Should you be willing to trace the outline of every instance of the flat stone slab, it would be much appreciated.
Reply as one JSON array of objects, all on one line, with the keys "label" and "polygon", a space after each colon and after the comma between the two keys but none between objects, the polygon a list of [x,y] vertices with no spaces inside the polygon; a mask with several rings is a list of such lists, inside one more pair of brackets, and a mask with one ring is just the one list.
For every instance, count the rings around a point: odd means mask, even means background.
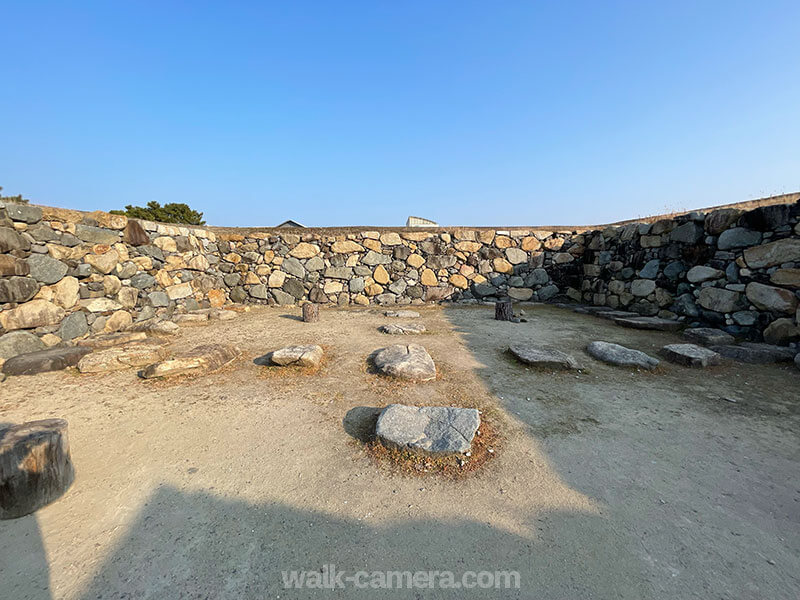
[{"label": "flat stone slab", "polygon": [[595,315],[602,318],[613,320],[619,318],[638,318],[641,316],[636,313],[631,312],[627,311],[611,310],[598,313]]},{"label": "flat stone slab", "polygon": [[239,356],[239,349],[233,346],[218,344],[211,344],[197,347],[189,351],[178,355],[173,358],[152,364],[145,368],[140,374],[144,378],[168,377],[186,374],[206,374],[225,366]]},{"label": "flat stone slab", "polygon": [[312,366],[318,366],[323,356],[323,349],[318,345],[307,345],[303,346],[290,346],[275,351],[271,354],[270,359],[272,363],[281,366],[301,366],[305,367]]},{"label": "flat stone slab", "polygon": [[595,341],[588,344],[587,351],[592,357],[604,362],[620,366],[644,368],[650,370],[657,366],[660,361],[639,350],[631,349],[618,344],[601,341]]},{"label": "flat stone slab", "polygon": [[542,368],[569,370],[578,369],[579,365],[573,357],[559,350],[545,346],[533,344],[514,344],[509,347],[509,352],[520,361],[526,364]]},{"label": "flat stone slab", "polygon": [[753,364],[768,364],[780,362],[789,362],[793,360],[793,352],[790,348],[764,344],[743,342],[741,345],[726,345],[714,346],[710,348],[725,357],[729,358],[742,362]]},{"label": "flat stone slab", "polygon": [[396,335],[411,335],[420,334],[426,331],[425,325],[419,324],[401,324],[403,325],[388,324],[380,327],[379,331],[385,334]]},{"label": "flat stone slab", "polygon": [[146,333],[137,331],[122,332],[93,336],[76,342],[78,346],[96,349],[108,348],[146,339]]},{"label": "flat stone slab", "polygon": [[385,311],[384,314],[385,316],[395,318],[419,318],[420,316],[419,312],[408,310],[398,310],[396,311]]},{"label": "flat stone slab", "polygon": [[683,331],[683,337],[695,343],[707,346],[734,344],[735,338],[731,335],[721,330],[713,328],[694,328]]},{"label": "flat stone slab", "polygon": [[186,313],[184,314],[178,314],[173,317],[174,322],[179,323],[198,323],[207,322],[209,319],[209,313]]},{"label": "flat stone slab", "polygon": [[445,454],[464,453],[470,450],[472,441],[481,423],[479,411],[475,409],[452,407],[418,407],[395,404],[391,404],[383,410],[379,416],[376,427],[376,434],[384,442],[397,447],[434,454]]},{"label": "flat stone slab", "polygon": [[722,362],[722,356],[713,350],[693,344],[671,344],[665,346],[661,349],[661,353],[667,360],[684,366],[698,368],[703,368],[708,366],[717,365]]},{"label": "flat stone slab", "polygon": [[77,367],[81,373],[97,373],[117,371],[133,367],[142,367],[164,359],[167,355],[167,350],[161,340],[148,339],[131,342],[122,346],[100,349],[85,356],[78,362]]},{"label": "flat stone slab", "polygon": [[667,331],[671,332],[679,330],[684,326],[682,322],[656,317],[624,317],[622,318],[614,318],[613,321],[620,326],[637,329],[650,330]]},{"label": "flat stone slab", "polygon": [[393,345],[378,351],[374,356],[373,361],[376,368],[382,373],[389,376],[416,381],[426,381],[436,379],[436,370],[434,362],[424,347],[414,344],[407,345]]},{"label": "flat stone slab", "polygon": [[2,366],[2,371],[7,375],[31,375],[44,372],[62,370],[68,367],[76,365],[85,355],[91,352],[91,348],[77,347],[57,347],[25,354],[18,355],[7,360]]},{"label": "flat stone slab", "polygon": [[173,335],[177,334],[180,328],[175,322],[153,318],[129,325],[129,331],[149,333],[155,335]]}]

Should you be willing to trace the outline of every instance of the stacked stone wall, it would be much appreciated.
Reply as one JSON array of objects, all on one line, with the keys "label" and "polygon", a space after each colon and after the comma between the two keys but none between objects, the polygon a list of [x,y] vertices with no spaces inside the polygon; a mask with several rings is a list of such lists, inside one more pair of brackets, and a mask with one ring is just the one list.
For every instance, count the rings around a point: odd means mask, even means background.
[{"label": "stacked stone wall", "polygon": [[332,305],[403,305],[445,301],[476,302],[508,297],[521,301],[549,301],[569,299],[723,327],[743,337],[787,343],[798,339],[798,291],[800,283],[800,203],[759,207],[750,211],[731,209],[682,215],[648,224],[637,223],[588,231],[527,229],[337,230],[316,229],[252,231],[216,233],[211,229],[158,224],[100,212],[91,213],[13,203],[0,204],[0,336],[22,331],[28,333],[0,339],[0,361],[13,351],[4,346],[69,343],[92,333],[113,332],[196,309],[220,307],[229,303],[287,305],[308,301]]}]

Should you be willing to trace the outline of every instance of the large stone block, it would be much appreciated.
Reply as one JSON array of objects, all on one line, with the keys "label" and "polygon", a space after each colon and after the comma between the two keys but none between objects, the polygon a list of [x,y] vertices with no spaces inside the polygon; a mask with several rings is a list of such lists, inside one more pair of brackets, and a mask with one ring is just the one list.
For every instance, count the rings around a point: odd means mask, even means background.
[{"label": "large stone block", "polygon": [[743,254],[746,265],[752,269],[765,268],[789,262],[800,261],[800,239],[796,238],[786,238],[751,248],[746,249]]},{"label": "large stone block", "polygon": [[734,291],[721,288],[707,287],[701,290],[698,300],[699,305],[708,310],[724,313],[729,313],[740,308],[739,302],[740,298],[740,294]]},{"label": "large stone block", "polygon": [[0,279],[0,303],[13,303],[26,302],[35,296],[40,287],[39,283],[32,278],[15,276],[8,278]]},{"label": "large stone block", "polygon": [[0,326],[9,331],[20,329],[28,329],[58,324],[65,317],[65,311],[56,305],[46,300],[38,299],[24,303],[13,309],[0,312]]},{"label": "large stone block", "polygon": [[376,426],[376,434],[384,443],[409,450],[438,454],[464,453],[470,450],[472,441],[481,423],[479,412],[475,409],[452,407],[418,407],[393,404],[385,408],[379,416]]},{"label": "large stone block", "polygon": [[791,291],[755,282],[750,282],[746,288],[746,295],[748,300],[759,309],[784,313],[794,313],[798,305],[798,299]]}]

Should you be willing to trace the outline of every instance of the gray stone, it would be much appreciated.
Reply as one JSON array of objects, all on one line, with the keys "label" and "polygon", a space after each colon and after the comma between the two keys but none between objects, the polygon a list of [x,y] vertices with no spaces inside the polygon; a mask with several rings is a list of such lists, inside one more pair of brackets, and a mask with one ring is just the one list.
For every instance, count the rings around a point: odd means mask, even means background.
[{"label": "gray stone", "polygon": [[688,367],[702,368],[712,365],[717,365],[721,363],[722,357],[715,351],[693,344],[672,344],[664,346],[661,350],[661,354],[669,361]]},{"label": "gray stone", "polygon": [[681,273],[685,270],[685,266],[682,262],[678,261],[673,261],[668,264],[663,270],[664,276],[671,280],[677,280]]},{"label": "gray stone", "polygon": [[243,302],[247,299],[248,295],[246,290],[241,286],[236,286],[231,289],[229,294],[232,302]]},{"label": "gray stone", "polygon": [[732,314],[732,318],[736,324],[741,326],[748,327],[754,325],[756,322],[758,317],[758,313],[754,311],[737,311]]},{"label": "gray stone", "polygon": [[52,228],[42,223],[27,228],[25,232],[39,242],[47,242],[60,241],[60,238]]},{"label": "gray stone", "polygon": [[742,211],[737,209],[719,209],[708,214],[705,219],[705,230],[711,235],[719,235],[741,217]]},{"label": "gray stone", "polygon": [[643,352],[616,344],[602,341],[594,341],[587,345],[587,352],[596,359],[615,365],[638,367],[650,370],[658,365],[659,361]]},{"label": "gray stone", "polygon": [[670,233],[670,241],[688,244],[696,244],[703,236],[703,228],[692,221],[679,226]]},{"label": "gray stone", "polygon": [[542,268],[535,268],[526,279],[526,284],[529,286],[542,285],[546,284],[550,280],[550,276],[546,270]]},{"label": "gray stone", "polygon": [[165,292],[159,291],[154,291],[147,295],[152,306],[157,307],[165,307],[169,306],[169,296]]},{"label": "gray stone", "polygon": [[795,357],[794,361],[795,365],[799,370],[800,368],[800,353],[798,353]]},{"label": "gray stone", "polygon": [[28,251],[31,246],[30,242],[13,229],[8,227],[0,227],[0,253],[8,253],[14,251]]},{"label": "gray stone", "polygon": [[523,363],[537,367],[549,369],[555,369],[570,370],[580,368],[574,358],[563,352],[553,348],[546,346],[528,343],[512,344],[509,348],[510,353]]},{"label": "gray stone", "polygon": [[76,365],[82,357],[91,352],[91,348],[79,347],[56,347],[25,354],[21,354],[7,360],[2,367],[2,371],[7,375],[31,375],[39,373],[60,370]]},{"label": "gray stone", "polygon": [[710,328],[694,328],[683,331],[683,337],[693,342],[706,346],[725,345],[734,343],[734,337],[726,332],[718,329]]},{"label": "gray stone", "polygon": [[350,292],[355,294],[360,293],[364,290],[365,286],[365,281],[363,277],[353,277],[349,282],[349,288]]},{"label": "gray stone", "polygon": [[659,317],[636,317],[616,318],[612,320],[620,326],[637,329],[665,331],[677,331],[683,326],[681,322],[668,319],[664,319]]},{"label": "gray stone", "polygon": [[274,351],[270,356],[271,363],[281,366],[286,366],[290,365],[294,366],[311,367],[315,367],[319,365],[323,356],[323,349],[318,345],[306,345],[304,346],[290,346]]},{"label": "gray stone", "polygon": [[[120,241],[119,232],[103,228],[85,225],[81,224],[77,224],[75,228],[75,235],[82,240],[94,244],[106,244],[110,245]],[[143,246],[138,249],[143,252],[146,246]],[[163,261],[163,252],[159,258]]]},{"label": "gray stone", "polygon": [[717,243],[718,248],[722,250],[752,246],[761,242],[761,233],[740,227],[725,230],[719,237]]},{"label": "gray stone", "polygon": [[138,289],[145,289],[151,287],[155,282],[155,278],[147,273],[138,273],[130,278],[131,286],[132,286]]},{"label": "gray stone", "polygon": [[638,279],[631,282],[631,292],[634,296],[641,297],[645,297],[654,292],[656,285],[653,280],[645,279]]},{"label": "gray stone", "polygon": [[751,248],[746,249],[743,254],[744,259],[748,267],[755,269],[766,268],[790,262],[800,261],[800,239],[796,238],[786,238]]},{"label": "gray stone", "polygon": [[311,271],[318,271],[324,269],[324,262],[321,257],[315,256],[306,261],[305,266],[306,270]]},{"label": "gray stone", "polygon": [[373,266],[380,264],[388,264],[392,262],[392,258],[390,256],[386,255],[370,250],[363,257],[361,262],[366,265]]},{"label": "gray stone", "polygon": [[282,290],[297,299],[302,299],[305,295],[305,289],[301,281],[297,279],[291,278],[287,278],[282,286]]},{"label": "gray stone", "polygon": [[31,277],[44,284],[54,284],[61,280],[66,274],[68,270],[67,265],[46,255],[34,254],[27,259]]},{"label": "gray stone", "polygon": [[266,285],[262,284],[258,284],[250,287],[249,292],[250,296],[260,299],[264,299],[268,298],[268,289]]},{"label": "gray stone", "polygon": [[13,277],[0,279],[0,303],[19,303],[32,299],[38,291],[40,286],[38,282],[32,278],[15,276]]},{"label": "gray stone", "polygon": [[538,292],[538,296],[540,301],[544,302],[556,296],[559,292],[558,286],[553,284],[542,287]]},{"label": "gray stone", "polygon": [[743,343],[740,345],[724,345],[711,347],[713,350],[725,357],[733,359],[742,362],[754,364],[767,364],[779,362],[788,362],[793,361],[794,351],[790,349],[767,344],[747,343]]},{"label": "gray stone", "polygon": [[14,331],[0,336],[0,359],[8,359],[21,354],[29,353],[45,349],[45,345],[40,338],[32,333],[25,331]]},{"label": "gray stone", "polygon": [[11,220],[31,224],[38,223],[42,218],[42,211],[39,207],[27,204],[14,202],[6,202],[5,204],[6,214]]},{"label": "gray stone", "polygon": [[67,341],[84,336],[88,331],[89,328],[85,312],[78,311],[70,314],[61,322],[58,334],[62,340]]},{"label": "gray stone", "polygon": [[692,283],[699,283],[722,278],[726,275],[723,271],[706,266],[699,265],[691,268],[686,275],[687,280]]},{"label": "gray stone", "polygon": [[228,273],[223,277],[223,281],[226,286],[231,287],[237,286],[241,281],[241,277],[239,273]]},{"label": "gray stone", "polygon": [[486,283],[479,284],[472,285],[472,292],[476,297],[480,298],[488,296],[496,295],[498,291],[495,287],[490,284]]},{"label": "gray stone", "polygon": [[708,310],[724,313],[729,313],[734,311],[740,307],[740,294],[737,292],[720,288],[706,287],[701,290],[699,295],[698,302],[702,307]]},{"label": "gray stone", "polygon": [[428,381],[436,378],[436,370],[434,362],[424,347],[414,344],[407,345],[395,345],[384,348],[376,352],[373,358],[374,366],[385,375],[413,381]]},{"label": "gray stone", "polygon": [[304,278],[306,274],[306,271],[301,262],[297,258],[291,257],[285,259],[281,265],[281,269],[287,273],[292,275],[300,279]]},{"label": "gray stone", "polygon": [[384,312],[385,316],[393,318],[419,318],[421,314],[415,311],[407,310],[389,310]]},{"label": "gray stone", "polygon": [[420,324],[391,324],[387,325],[384,325],[379,328],[379,331],[385,334],[396,335],[420,334],[426,331],[425,325]]},{"label": "gray stone", "polygon": [[657,258],[652,260],[648,261],[640,271],[638,276],[643,279],[654,279],[658,274],[660,262]]},{"label": "gray stone", "polygon": [[795,312],[798,306],[798,299],[791,291],[781,288],[771,286],[755,282],[752,282],[746,285],[746,295],[748,300],[759,309],[790,314]]},{"label": "gray stone", "polygon": [[271,293],[279,305],[292,305],[296,303],[295,297],[279,289],[272,289]]},{"label": "gray stone", "polygon": [[445,454],[464,453],[470,450],[472,442],[481,422],[479,412],[475,409],[452,407],[419,407],[391,404],[380,413],[376,426],[376,434],[385,444],[411,450],[435,454]]}]

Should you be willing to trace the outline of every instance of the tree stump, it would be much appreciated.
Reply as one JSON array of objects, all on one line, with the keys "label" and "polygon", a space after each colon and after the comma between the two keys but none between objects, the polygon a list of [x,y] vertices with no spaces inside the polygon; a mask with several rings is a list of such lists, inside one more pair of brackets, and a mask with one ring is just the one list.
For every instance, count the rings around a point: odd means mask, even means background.
[{"label": "tree stump", "polygon": [[17,425],[0,431],[0,519],[11,519],[30,514],[60,497],[70,486],[74,478],[74,468],[71,460],[67,429],[67,421],[62,419],[46,419]]},{"label": "tree stump", "polygon": [[302,317],[304,322],[319,322],[319,304],[313,303],[307,303],[302,305]]},{"label": "tree stump", "polygon": [[513,315],[512,302],[504,300],[502,301],[497,301],[495,304],[495,319],[503,321],[509,321],[513,320]]}]

